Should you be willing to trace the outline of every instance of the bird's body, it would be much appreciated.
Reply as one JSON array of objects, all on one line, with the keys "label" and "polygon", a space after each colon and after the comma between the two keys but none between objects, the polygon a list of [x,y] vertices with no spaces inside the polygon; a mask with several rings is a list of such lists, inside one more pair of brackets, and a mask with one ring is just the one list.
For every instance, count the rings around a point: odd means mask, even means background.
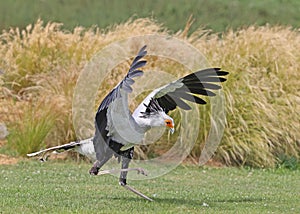
[{"label": "bird's body", "polygon": [[[96,175],[101,167],[114,155],[122,160],[122,169],[128,168],[129,163],[133,156],[133,146],[127,149],[127,145],[136,144],[141,144],[145,134],[151,127],[166,127],[170,128],[171,132],[174,132],[174,122],[172,118],[166,114],[170,111],[174,110],[177,106],[185,110],[190,110],[191,108],[184,100],[201,104],[205,104],[204,100],[195,95],[215,96],[215,94],[208,89],[216,90],[222,88],[218,85],[212,83],[217,82],[222,82],[227,80],[221,76],[229,74],[217,68],[213,68],[207,69],[193,73],[159,88],[150,93],[131,115],[128,106],[128,95],[132,90],[131,86],[134,82],[133,78],[143,75],[143,71],[138,70],[145,65],[146,61],[141,59],[147,54],[145,45],[138,53],[132,63],[126,76],[104,99],[100,105],[96,114],[95,125],[96,131],[93,140],[97,160],[90,170],[90,174]],[[120,181],[120,185],[126,185],[126,180],[127,172],[121,172]]]},{"label": "bird's body", "polygon": [[90,138],[77,142],[77,146],[74,148],[75,150],[76,151],[82,155],[83,155],[87,157],[92,161],[96,161],[96,154],[94,148],[93,142],[93,138]]},{"label": "bird's body", "polygon": [[[105,97],[99,106],[95,118],[95,133],[94,137],[85,141],[73,145],[79,153],[88,154],[92,159],[97,158],[89,172],[93,175],[97,175],[101,167],[113,156],[117,157],[121,162],[122,169],[119,181],[122,186],[126,186],[127,171],[129,163],[133,156],[134,145],[138,145],[142,143],[145,133],[153,127],[168,127],[173,134],[175,125],[173,119],[166,114],[178,107],[185,110],[190,110],[191,108],[185,101],[193,102],[199,104],[207,103],[197,95],[210,96],[216,95],[210,90],[218,90],[222,87],[215,83],[223,82],[227,80],[223,77],[229,73],[218,68],[209,68],[195,72],[152,91],[135,110],[131,113],[128,106],[128,95],[132,90],[131,86],[134,82],[133,78],[143,75],[143,71],[139,69],[146,65],[146,61],[141,59],[147,54],[145,45],[138,53],[134,59],[125,78]],[[71,146],[67,144],[66,149]]]}]

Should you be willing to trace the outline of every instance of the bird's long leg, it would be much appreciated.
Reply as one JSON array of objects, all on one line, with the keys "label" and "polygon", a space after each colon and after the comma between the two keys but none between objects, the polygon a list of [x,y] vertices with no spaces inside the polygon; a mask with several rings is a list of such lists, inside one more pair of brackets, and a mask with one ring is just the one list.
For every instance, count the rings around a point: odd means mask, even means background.
[{"label": "bird's long leg", "polygon": [[97,175],[99,173],[99,169],[110,159],[112,155],[108,155],[104,156],[101,160],[96,160],[93,165],[91,169],[89,171],[90,174],[93,175]]},{"label": "bird's long leg", "polygon": [[97,175],[101,167],[111,158],[113,154],[113,150],[109,148],[109,145],[105,142],[104,141],[98,129],[96,129],[96,132],[94,137],[93,140],[94,147],[96,152],[96,157],[97,159],[94,163],[89,172],[91,175]]},{"label": "bird's long leg", "polygon": [[122,157],[122,167],[119,180],[119,184],[126,189],[130,191],[147,200],[152,201],[153,201],[152,199],[138,191],[132,187],[126,184],[127,175],[128,171],[130,171],[128,167],[130,162],[133,157],[134,148],[133,147],[121,153]]},{"label": "bird's long leg", "polygon": [[128,170],[129,164],[131,160],[133,157],[134,147],[130,148],[130,149],[120,152],[121,158],[121,168],[122,170],[120,174],[119,183],[122,186],[126,185],[126,182]]}]

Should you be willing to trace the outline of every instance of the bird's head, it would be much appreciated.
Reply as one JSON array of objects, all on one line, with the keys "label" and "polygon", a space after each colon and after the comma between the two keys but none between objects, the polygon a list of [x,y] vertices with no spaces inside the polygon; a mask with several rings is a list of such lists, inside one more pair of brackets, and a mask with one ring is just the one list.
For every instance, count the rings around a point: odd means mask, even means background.
[{"label": "bird's head", "polygon": [[175,130],[174,126],[174,122],[172,118],[171,117],[168,119],[163,120],[165,121],[165,126],[169,128],[171,134],[173,134]]},{"label": "bird's head", "polygon": [[175,130],[174,125],[175,127],[174,122],[174,120],[169,116],[163,112],[161,112],[160,115],[162,118],[163,122],[162,122],[165,127],[169,128],[170,133],[173,134]]},{"label": "bird's head", "polygon": [[174,126],[174,120],[164,112],[163,111],[159,111],[157,112],[145,115],[139,118],[142,122],[139,123],[143,123],[145,126],[154,127],[167,127],[172,134],[173,134],[175,130]]},{"label": "bird's head", "polygon": [[152,98],[148,105],[144,104],[144,105],[146,108],[145,112],[139,112],[142,114],[139,119],[139,120],[142,120],[142,122],[140,121],[140,124],[144,124],[145,126],[156,127],[165,127],[169,128],[170,132],[173,134],[175,130],[174,127],[174,120],[168,115],[165,112],[160,106],[157,100],[153,99]]}]

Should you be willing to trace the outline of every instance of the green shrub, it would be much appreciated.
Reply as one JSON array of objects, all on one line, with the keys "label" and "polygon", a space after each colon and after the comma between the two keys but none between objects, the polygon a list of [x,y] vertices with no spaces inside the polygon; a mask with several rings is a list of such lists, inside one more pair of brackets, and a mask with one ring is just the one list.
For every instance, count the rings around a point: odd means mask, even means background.
[{"label": "green shrub", "polygon": [[42,147],[46,147],[45,140],[46,138],[52,130],[55,124],[57,117],[56,112],[54,111],[48,106],[41,105],[37,106],[32,106],[30,103],[25,109],[23,114],[16,120],[18,121],[11,122],[11,126],[12,130],[9,136],[7,145],[10,149],[14,151],[19,155],[25,155],[30,152],[39,150]]}]

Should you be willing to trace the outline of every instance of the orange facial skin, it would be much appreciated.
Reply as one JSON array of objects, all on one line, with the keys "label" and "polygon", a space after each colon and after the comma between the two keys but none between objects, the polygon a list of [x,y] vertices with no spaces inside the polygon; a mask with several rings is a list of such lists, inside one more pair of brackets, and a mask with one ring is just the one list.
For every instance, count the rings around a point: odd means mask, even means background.
[{"label": "orange facial skin", "polygon": [[166,121],[165,119],[165,125],[170,128],[174,128],[173,124],[171,120],[167,119]]}]

